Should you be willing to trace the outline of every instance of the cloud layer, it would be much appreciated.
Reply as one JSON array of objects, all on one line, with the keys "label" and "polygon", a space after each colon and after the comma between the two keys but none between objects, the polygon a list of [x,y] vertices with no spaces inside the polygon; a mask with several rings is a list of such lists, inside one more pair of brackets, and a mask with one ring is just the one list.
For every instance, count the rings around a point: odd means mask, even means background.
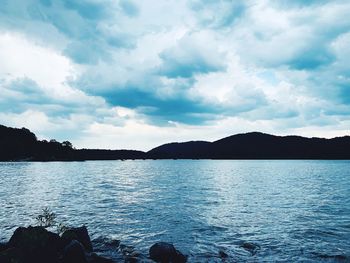
[{"label": "cloud layer", "polygon": [[132,148],[146,150],[165,142],[176,140],[204,139],[211,140],[235,133],[255,130],[279,134],[295,134],[327,137],[348,134],[350,126],[350,24],[350,2],[338,0],[328,1],[255,0],[241,1],[183,0],[177,1],[87,0],[83,1],[73,0],[5,0],[0,7],[0,94],[0,115],[1,123],[13,126],[25,126],[33,130],[42,138],[70,139],[78,147]]}]

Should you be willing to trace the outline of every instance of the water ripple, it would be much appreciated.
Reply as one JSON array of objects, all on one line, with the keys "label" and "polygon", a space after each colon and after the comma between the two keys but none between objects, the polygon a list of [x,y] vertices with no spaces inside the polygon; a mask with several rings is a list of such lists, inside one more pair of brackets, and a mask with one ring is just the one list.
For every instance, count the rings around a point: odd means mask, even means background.
[{"label": "water ripple", "polygon": [[138,255],[142,262],[147,262],[148,249],[153,243],[161,240],[171,242],[180,250],[189,256],[189,262],[350,262],[350,161],[233,161],[165,160],[163,161],[116,161],[53,163],[0,163],[0,241],[8,240],[15,228],[20,225],[27,225],[35,223],[34,217],[44,207],[49,206],[57,213],[59,221],[72,225],[87,225],[98,251],[117,260],[122,260],[129,255]]}]

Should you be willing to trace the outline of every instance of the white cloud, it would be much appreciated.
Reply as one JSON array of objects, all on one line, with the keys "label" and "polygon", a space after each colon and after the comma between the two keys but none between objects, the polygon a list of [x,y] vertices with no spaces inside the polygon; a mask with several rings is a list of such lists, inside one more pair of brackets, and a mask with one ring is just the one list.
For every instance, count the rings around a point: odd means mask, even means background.
[{"label": "white cloud", "polygon": [[48,89],[55,89],[58,85],[62,85],[68,77],[74,75],[74,69],[68,58],[58,54],[55,50],[53,50],[36,45],[36,44],[29,41],[22,35],[17,33],[1,32],[0,37],[0,55],[1,61],[6,61],[6,63],[0,63],[0,69],[1,75],[7,77],[5,78],[14,79],[20,77],[25,77],[30,78],[42,86]]},{"label": "white cloud", "polygon": [[350,127],[348,122],[350,98],[349,92],[350,24],[348,17],[350,4],[345,1],[313,1],[312,5],[299,1],[293,4],[273,0],[223,1],[202,0],[136,1],[89,1],[84,3],[77,1],[53,1],[51,6],[32,1],[15,0],[0,8],[0,100],[1,118],[4,124],[29,127],[45,138],[70,139],[79,147],[94,147],[147,149],[162,143],[177,140],[207,139],[212,140],[238,132],[261,131],[279,134],[295,133],[310,136],[316,135],[325,136],[345,134]]},{"label": "white cloud", "polygon": [[11,113],[0,113],[0,118],[2,121],[3,125],[8,125],[12,127],[16,127],[20,128],[24,127],[36,132],[39,133],[49,130],[51,130],[53,126],[50,122],[48,117],[47,117],[45,113],[37,111],[29,110],[19,114]]}]

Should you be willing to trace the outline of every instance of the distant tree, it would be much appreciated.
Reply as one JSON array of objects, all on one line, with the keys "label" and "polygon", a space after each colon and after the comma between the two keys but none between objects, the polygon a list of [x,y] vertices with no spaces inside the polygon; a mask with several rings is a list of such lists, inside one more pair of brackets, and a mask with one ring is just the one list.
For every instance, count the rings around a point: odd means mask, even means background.
[{"label": "distant tree", "polygon": [[65,147],[73,148],[73,144],[71,142],[67,141],[63,141],[61,145]]},{"label": "distant tree", "polygon": [[52,139],[48,142],[53,143],[59,143],[54,139]]}]

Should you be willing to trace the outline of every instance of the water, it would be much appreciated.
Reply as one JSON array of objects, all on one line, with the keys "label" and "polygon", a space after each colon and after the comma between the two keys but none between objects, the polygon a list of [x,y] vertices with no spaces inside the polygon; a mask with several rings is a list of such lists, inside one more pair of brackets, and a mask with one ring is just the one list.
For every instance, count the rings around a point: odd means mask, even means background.
[{"label": "water", "polygon": [[[123,161],[28,163],[0,163],[0,241],[7,241],[16,227],[35,223],[33,218],[45,207],[50,207],[58,216],[58,220],[69,225],[86,225],[97,247],[103,252],[116,259],[123,258],[121,251],[114,249],[106,250],[110,241],[119,239],[123,245],[138,251],[146,257],[150,246],[159,240],[171,242],[180,250],[189,256],[189,262],[350,262],[350,161],[228,161],[188,160],[165,160],[163,161]],[[220,251],[228,254],[224,260],[219,255]]]}]

